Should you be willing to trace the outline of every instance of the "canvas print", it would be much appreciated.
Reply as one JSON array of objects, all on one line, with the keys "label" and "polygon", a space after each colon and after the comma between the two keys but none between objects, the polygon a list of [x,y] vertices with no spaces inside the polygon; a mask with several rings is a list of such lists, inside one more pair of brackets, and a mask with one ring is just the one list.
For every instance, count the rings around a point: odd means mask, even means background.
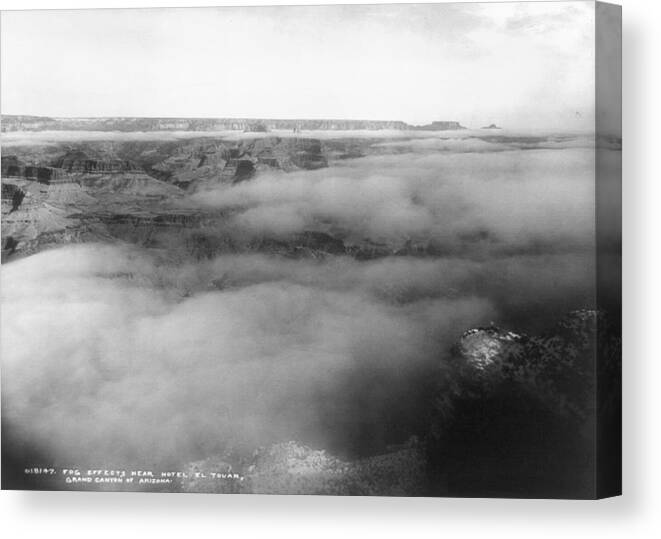
[{"label": "canvas print", "polygon": [[621,448],[621,96],[620,7],[588,1],[156,9],[7,11],[1,13],[2,266],[1,271],[2,489],[251,494],[301,494],[374,496],[596,498],[620,494]]}]

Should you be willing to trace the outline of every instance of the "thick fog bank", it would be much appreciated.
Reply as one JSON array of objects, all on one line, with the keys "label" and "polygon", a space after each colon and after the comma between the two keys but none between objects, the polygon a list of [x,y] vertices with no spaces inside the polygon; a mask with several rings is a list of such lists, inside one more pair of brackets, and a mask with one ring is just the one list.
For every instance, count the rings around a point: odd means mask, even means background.
[{"label": "thick fog bank", "polygon": [[240,209],[235,224],[256,234],[271,233],[286,235],[314,227],[325,226],[340,230],[349,238],[394,241],[429,239],[448,246],[465,245],[473,237],[487,239],[509,249],[523,249],[541,245],[563,249],[588,248],[594,244],[594,153],[587,149],[567,148],[560,150],[514,150],[498,152],[463,152],[387,155],[348,160],[325,169],[292,173],[262,173],[252,181],[201,192],[193,196],[195,202],[208,207]]},{"label": "thick fog bank", "polygon": [[4,419],[11,436],[41,448],[59,462],[99,462],[120,464],[134,461],[175,464],[231,448],[251,448],[264,443],[295,438],[352,452],[352,437],[372,432],[376,446],[411,428],[406,410],[416,406],[419,374],[436,362],[440,368],[444,347],[463,328],[489,319],[494,312],[488,301],[475,297],[422,299],[401,305],[378,297],[358,276],[328,288],[304,279],[268,279],[225,290],[203,291],[182,298],[174,271],[161,274],[151,258],[123,248],[88,246],[64,248],[30,257],[3,268],[2,338]]}]

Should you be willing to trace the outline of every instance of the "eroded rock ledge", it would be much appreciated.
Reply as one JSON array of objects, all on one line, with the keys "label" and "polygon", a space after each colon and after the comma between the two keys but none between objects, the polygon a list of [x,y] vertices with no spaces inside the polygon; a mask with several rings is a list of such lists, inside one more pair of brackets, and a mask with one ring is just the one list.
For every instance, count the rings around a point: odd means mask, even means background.
[{"label": "eroded rock ledge", "polygon": [[28,165],[19,160],[16,156],[3,156],[1,160],[2,164],[1,173],[3,179],[14,178],[36,181],[45,184],[50,184],[67,183],[73,180],[60,168],[56,167],[38,166]]}]

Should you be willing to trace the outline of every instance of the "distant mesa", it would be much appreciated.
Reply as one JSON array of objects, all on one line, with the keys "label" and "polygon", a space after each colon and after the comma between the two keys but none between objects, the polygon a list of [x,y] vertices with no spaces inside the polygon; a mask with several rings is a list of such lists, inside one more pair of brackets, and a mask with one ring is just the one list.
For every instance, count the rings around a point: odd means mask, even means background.
[{"label": "distant mesa", "polygon": [[434,121],[430,124],[423,125],[417,126],[411,126],[411,128],[415,130],[432,131],[459,130],[466,129],[466,128],[456,121]]},{"label": "distant mesa", "polygon": [[1,128],[1,132],[54,130],[59,131],[118,131],[122,132],[157,131],[228,131],[261,132],[277,130],[285,130],[296,133],[303,131],[324,130],[328,131],[345,130],[449,130],[466,129],[457,121],[436,121],[426,125],[414,126],[402,121],[384,120],[316,119],[215,118],[156,118],[122,117],[70,118],[57,118],[33,116],[3,115]]},{"label": "distant mesa", "polygon": [[480,129],[483,129],[497,130],[502,129],[502,128],[493,123],[488,126],[485,126]]}]

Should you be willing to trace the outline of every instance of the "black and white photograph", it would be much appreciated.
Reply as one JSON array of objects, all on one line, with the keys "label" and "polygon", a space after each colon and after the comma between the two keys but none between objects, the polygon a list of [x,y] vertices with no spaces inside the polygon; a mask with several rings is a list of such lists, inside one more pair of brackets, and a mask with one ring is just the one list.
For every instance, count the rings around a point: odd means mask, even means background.
[{"label": "black and white photograph", "polygon": [[620,6],[590,1],[114,9],[6,10],[1,12],[1,121],[2,239],[0,343],[2,395],[2,490],[413,497],[598,499],[622,494],[622,363],[622,79]]}]

